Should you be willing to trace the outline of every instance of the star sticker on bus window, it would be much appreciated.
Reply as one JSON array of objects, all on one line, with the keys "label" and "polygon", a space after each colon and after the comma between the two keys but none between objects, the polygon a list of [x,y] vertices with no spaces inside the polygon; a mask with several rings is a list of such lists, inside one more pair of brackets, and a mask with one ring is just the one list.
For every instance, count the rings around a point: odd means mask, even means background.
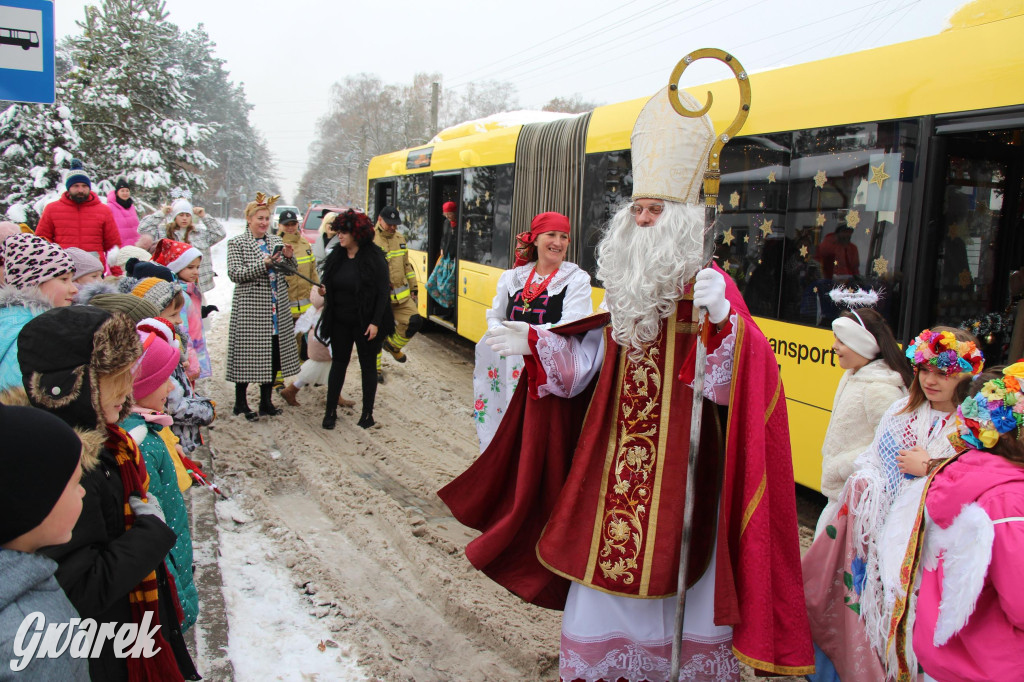
[{"label": "star sticker on bus window", "polygon": [[749,235],[745,235],[743,238],[743,240],[745,244],[749,243]]},{"label": "star sticker on bus window", "polygon": [[759,208],[762,208],[762,210],[765,206],[764,202],[762,201],[760,202],[759,203]]},{"label": "star sticker on bus window", "polygon": [[724,204],[719,203],[717,206],[717,210],[719,213],[723,213],[725,209],[723,205]]},{"label": "star sticker on bus window", "polygon": [[764,220],[759,228],[765,238],[772,234],[773,230],[772,223],[773,225],[773,220],[769,219],[770,220]]},{"label": "star sticker on bus window", "polygon": [[731,227],[724,231],[723,236],[723,243],[727,245],[731,245],[735,239],[735,237],[732,231]]},{"label": "star sticker on bus window", "polygon": [[768,175],[767,180],[769,184],[777,182],[776,181],[776,173],[774,170],[770,171]]},{"label": "star sticker on bus window", "polygon": [[882,162],[879,166],[870,166],[872,176],[869,182],[877,185],[880,191],[885,180],[890,178],[889,174],[885,173],[884,167],[886,162]]},{"label": "star sticker on bus window", "polygon": [[887,259],[882,256],[880,256],[873,261],[873,271],[880,277],[887,275],[889,263]]},{"label": "star sticker on bus window", "polygon": [[740,196],[738,192],[734,191],[734,192],[730,194],[729,201],[731,207],[736,209],[739,205],[740,201]]},{"label": "star sticker on bus window", "polygon": [[808,255],[808,249],[806,245],[802,245],[799,250],[800,255],[801,257],[806,259]]},{"label": "star sticker on bus window", "polygon": [[846,221],[848,226],[855,229],[861,220],[861,218],[858,210],[852,209],[846,214]]},{"label": "star sticker on bus window", "polygon": [[818,170],[814,177],[814,182],[815,186],[819,188],[823,188],[827,180],[827,176],[825,170]]},{"label": "star sticker on bus window", "polygon": [[821,227],[825,225],[826,221],[826,216],[822,213],[817,213],[815,221],[817,227]]}]

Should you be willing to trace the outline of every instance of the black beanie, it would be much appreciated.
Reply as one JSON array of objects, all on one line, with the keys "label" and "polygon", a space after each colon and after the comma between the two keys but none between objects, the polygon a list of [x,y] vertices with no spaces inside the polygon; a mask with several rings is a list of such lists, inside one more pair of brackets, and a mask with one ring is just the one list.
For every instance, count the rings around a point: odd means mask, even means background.
[{"label": "black beanie", "polygon": [[164,266],[154,262],[144,261],[134,258],[129,258],[125,265],[124,269],[127,274],[132,277],[139,280],[149,277],[156,277],[173,283],[175,278],[170,269]]},{"label": "black beanie", "polygon": [[4,544],[36,528],[49,514],[62,494],[80,461],[82,450],[82,443],[74,430],[55,415],[34,407],[6,406],[0,405],[0,431],[3,435],[3,446],[0,450],[0,467],[3,471],[4,488],[0,496],[0,544]]},{"label": "black beanie", "polygon": [[127,179],[122,176],[117,178],[115,185],[115,191],[122,188],[126,188],[131,189]]}]

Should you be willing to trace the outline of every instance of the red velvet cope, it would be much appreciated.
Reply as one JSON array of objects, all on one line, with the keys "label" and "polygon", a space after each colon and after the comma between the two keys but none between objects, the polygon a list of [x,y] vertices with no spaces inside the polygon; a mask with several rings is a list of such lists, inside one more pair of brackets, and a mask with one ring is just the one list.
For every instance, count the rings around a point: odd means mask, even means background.
[{"label": "red velvet cope", "polygon": [[[776,359],[766,339],[754,323],[733,281],[726,275],[726,295],[737,318],[733,373],[719,509],[715,606],[715,623],[734,627],[734,652],[742,662],[768,674],[797,675],[813,672],[813,655],[802,586],[792,465],[785,399]],[[438,493],[459,521],[484,532],[466,548],[472,564],[514,593],[537,605],[562,609],[569,581],[545,570],[536,558],[535,547],[553,510],[563,496],[563,485],[576,463],[572,456],[590,440],[607,442],[608,415],[585,412],[591,401],[589,394],[566,400],[551,397],[528,400],[522,381],[489,449],[463,474]],[[615,371],[603,371],[593,387],[594,396],[605,396],[615,388]],[[538,375],[539,363],[528,356],[527,368],[531,393],[544,378]],[[582,534],[593,535],[593,516],[578,520]],[[665,453],[685,460],[688,441]],[[581,333],[595,318],[585,318],[570,333]]]}]

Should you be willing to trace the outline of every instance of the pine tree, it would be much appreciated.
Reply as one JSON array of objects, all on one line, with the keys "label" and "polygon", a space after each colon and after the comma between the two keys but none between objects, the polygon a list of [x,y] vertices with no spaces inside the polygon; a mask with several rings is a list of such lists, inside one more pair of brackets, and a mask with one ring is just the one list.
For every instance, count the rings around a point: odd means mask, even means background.
[{"label": "pine tree", "polygon": [[0,214],[4,214],[11,220],[35,225],[44,206],[59,197],[63,189],[63,175],[81,144],[81,140],[73,124],[72,112],[65,103],[67,97],[59,80],[56,89],[56,101],[53,105],[10,103],[0,113]]},{"label": "pine tree", "polygon": [[179,31],[167,18],[164,0],[103,0],[101,7],[87,6],[85,20],[78,23],[85,33],[69,40],[75,66],[66,79],[67,96],[82,140],[83,159],[92,173],[97,191],[109,190],[118,176],[126,176],[144,197],[161,200],[172,186],[182,186],[198,194],[206,188],[202,173],[216,165],[200,148],[213,133],[211,126],[197,122],[191,112],[193,101],[180,84],[185,72],[173,58]]},{"label": "pine tree", "polygon": [[276,192],[277,183],[273,176],[272,159],[262,135],[252,127],[249,117],[252,107],[247,101],[243,87],[232,82],[223,60],[215,56],[216,46],[202,24],[184,33],[176,42],[177,50],[174,57],[184,74],[179,85],[192,99],[190,110],[196,121],[211,128],[214,133],[199,146],[201,150],[216,163],[216,167],[207,170],[202,174],[208,188],[207,203],[215,190],[223,189],[232,197],[240,187],[243,194],[251,195],[258,191]]}]

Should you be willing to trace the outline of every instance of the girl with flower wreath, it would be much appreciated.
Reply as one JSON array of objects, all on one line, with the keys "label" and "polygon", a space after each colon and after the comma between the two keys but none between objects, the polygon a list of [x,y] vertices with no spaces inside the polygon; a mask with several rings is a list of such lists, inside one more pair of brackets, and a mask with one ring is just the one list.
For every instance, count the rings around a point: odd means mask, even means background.
[{"label": "girl with flower wreath", "polygon": [[[806,600],[816,653],[814,681],[873,682],[897,678],[899,665],[894,651],[887,646],[894,603],[907,597],[900,573],[929,471],[935,464],[955,455],[948,438],[955,430],[954,410],[967,393],[970,378],[983,370],[983,357],[973,337],[963,330],[946,327],[927,328],[907,346],[906,355],[915,369],[908,396],[893,403],[882,417],[871,445],[857,458],[855,471],[839,495],[839,507],[802,559]],[[914,666],[913,651],[907,651],[908,658]],[[913,614],[912,594],[908,611]]]},{"label": "girl with flower wreath", "polygon": [[[1019,558],[1024,554],[1024,442],[1020,441],[1024,424],[1024,361],[997,371],[984,372],[971,386],[970,394],[956,410],[956,433],[949,438],[959,454],[933,474],[918,513],[918,528],[924,528],[923,538],[915,537],[907,553],[908,579],[913,576],[919,585],[913,634],[913,648],[926,680],[954,680],[967,682],[1024,680],[1024,566]],[[898,654],[905,648],[905,641],[895,641]],[[902,671],[909,675],[909,663]]]},{"label": "girl with flower wreath", "polygon": [[[569,243],[570,224],[567,217],[556,212],[545,212],[537,215],[531,222],[531,231],[517,235],[516,266],[500,275],[492,307],[485,313],[489,330],[505,322],[518,321],[545,328],[586,317],[593,312],[590,275],[573,263],[565,261]],[[474,415],[481,453],[487,448],[497,429],[519,381],[524,365],[522,356],[501,357],[481,339],[476,346],[474,378]]]}]

